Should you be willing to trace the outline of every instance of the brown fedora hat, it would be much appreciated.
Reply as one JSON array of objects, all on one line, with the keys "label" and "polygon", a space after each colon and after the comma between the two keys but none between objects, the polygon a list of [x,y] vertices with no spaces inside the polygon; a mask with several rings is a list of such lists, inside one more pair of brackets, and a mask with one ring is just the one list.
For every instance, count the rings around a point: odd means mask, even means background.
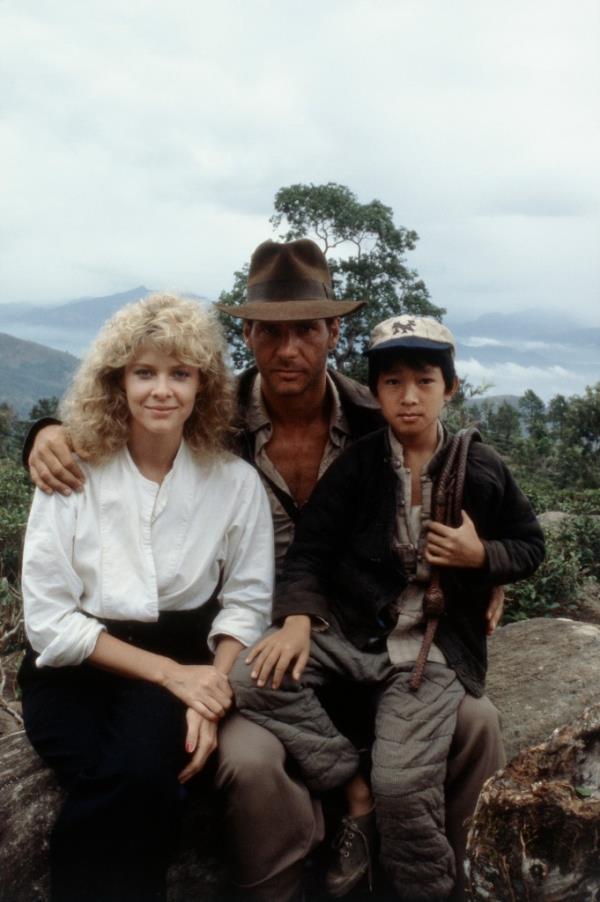
[{"label": "brown fedora hat", "polygon": [[214,304],[218,309],[230,315],[250,320],[269,321],[296,321],[345,316],[365,305],[366,301],[336,301],[333,295],[331,277],[325,256],[317,244],[309,239],[301,239],[281,244],[268,240],[259,245],[252,255],[248,276],[246,300],[242,305]]}]

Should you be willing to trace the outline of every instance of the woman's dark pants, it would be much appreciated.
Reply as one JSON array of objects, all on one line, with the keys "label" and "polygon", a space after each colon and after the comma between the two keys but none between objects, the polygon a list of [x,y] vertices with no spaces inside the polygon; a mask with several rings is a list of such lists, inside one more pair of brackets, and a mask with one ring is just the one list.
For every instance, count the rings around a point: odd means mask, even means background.
[{"label": "woman's dark pants", "polygon": [[176,776],[185,764],[185,706],[169,692],[150,683],[122,678],[87,666],[36,669],[32,651],[28,652],[20,673],[25,729],[36,751],[52,767],[68,795],[55,825],[50,844],[52,902],[158,902],[165,898],[166,871],[172,849],[178,838],[182,790]]}]

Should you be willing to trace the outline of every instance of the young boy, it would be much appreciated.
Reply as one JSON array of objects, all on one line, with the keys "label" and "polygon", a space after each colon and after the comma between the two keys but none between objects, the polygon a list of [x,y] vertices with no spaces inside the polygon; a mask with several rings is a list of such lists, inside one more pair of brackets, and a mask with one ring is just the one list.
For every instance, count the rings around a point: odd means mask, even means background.
[{"label": "young boy", "polygon": [[[274,606],[274,622],[282,627],[267,634],[235,667],[231,678],[240,711],[277,734],[297,762],[309,789],[318,792],[345,785],[349,807],[326,882],[331,895],[345,896],[369,869],[376,824],[380,840],[380,859],[401,899],[445,899],[455,886],[456,864],[444,830],[444,780],[457,709],[465,693],[483,695],[486,666],[485,612],[491,588],[532,575],[544,556],[543,537],[531,507],[498,454],[478,440],[469,445],[460,523],[452,527],[432,520],[433,499],[451,440],[438,418],[458,386],[454,363],[454,338],[447,328],[433,320],[403,315],[386,320],[374,328],[368,350],[370,386],[389,426],[353,444],[327,471],[305,507],[285,563]],[[338,732],[314,692],[334,679],[371,687],[376,714],[370,786],[359,773],[359,755],[350,741]],[[443,593],[443,608],[431,646],[422,644],[427,620],[423,604],[435,570]],[[421,681],[414,679],[415,663],[420,654],[427,657]]]}]

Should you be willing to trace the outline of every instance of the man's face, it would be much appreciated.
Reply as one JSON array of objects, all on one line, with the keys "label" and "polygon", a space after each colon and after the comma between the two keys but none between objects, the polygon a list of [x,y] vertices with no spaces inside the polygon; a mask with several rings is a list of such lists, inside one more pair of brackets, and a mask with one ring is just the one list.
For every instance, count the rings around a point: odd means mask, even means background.
[{"label": "man's face", "polygon": [[324,379],[329,352],[336,346],[339,334],[339,320],[314,319],[305,321],[283,322],[270,322],[256,321],[244,324],[244,335],[247,346],[253,352],[266,394],[292,397],[301,395]]}]

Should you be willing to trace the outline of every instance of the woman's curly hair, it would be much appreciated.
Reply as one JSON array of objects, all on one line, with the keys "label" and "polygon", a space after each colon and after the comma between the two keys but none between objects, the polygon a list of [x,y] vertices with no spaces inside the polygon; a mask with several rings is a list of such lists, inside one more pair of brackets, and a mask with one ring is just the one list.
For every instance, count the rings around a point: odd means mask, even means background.
[{"label": "woman's curly hair", "polygon": [[121,309],[103,327],[83,360],[61,405],[63,420],[75,447],[95,463],[103,461],[128,443],[130,414],[122,383],[125,366],[133,361],[143,346],[149,345],[199,370],[200,388],[192,413],[184,425],[184,436],[192,451],[200,456],[213,455],[225,449],[235,404],[233,379],[225,363],[226,347],[220,325],[212,311],[191,300],[164,293],[157,293]]}]

